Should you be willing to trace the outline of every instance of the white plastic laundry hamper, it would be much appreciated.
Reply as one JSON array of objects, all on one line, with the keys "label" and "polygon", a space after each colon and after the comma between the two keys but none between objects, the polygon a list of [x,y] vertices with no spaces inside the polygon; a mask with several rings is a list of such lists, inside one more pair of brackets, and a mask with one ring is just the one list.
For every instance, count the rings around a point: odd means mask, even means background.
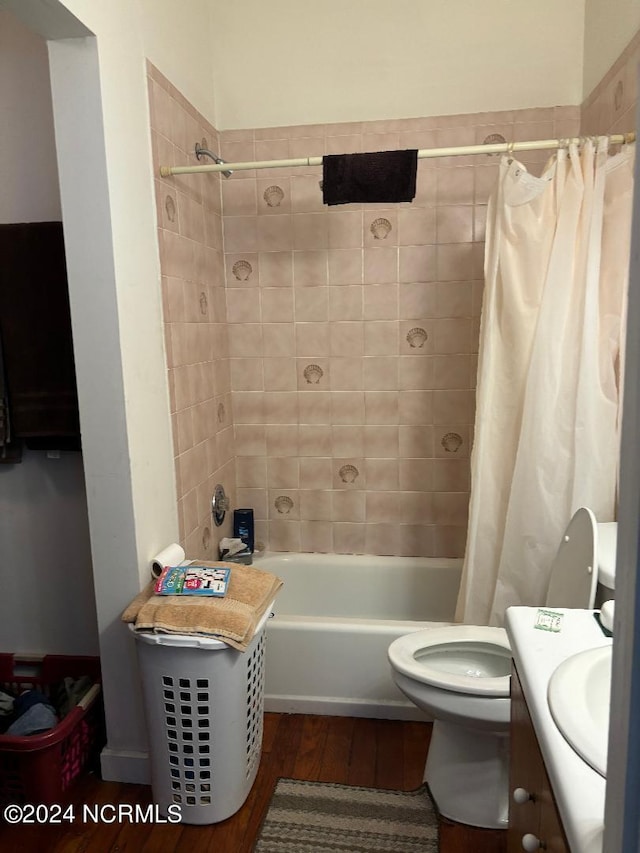
[{"label": "white plastic laundry hamper", "polygon": [[135,632],[148,730],[153,798],[164,815],[171,804],[181,807],[182,822],[189,824],[207,824],[220,822],[235,813],[245,802],[257,774],[261,752],[263,730],[265,626],[272,607],[268,607],[247,650],[241,652],[211,637]]}]

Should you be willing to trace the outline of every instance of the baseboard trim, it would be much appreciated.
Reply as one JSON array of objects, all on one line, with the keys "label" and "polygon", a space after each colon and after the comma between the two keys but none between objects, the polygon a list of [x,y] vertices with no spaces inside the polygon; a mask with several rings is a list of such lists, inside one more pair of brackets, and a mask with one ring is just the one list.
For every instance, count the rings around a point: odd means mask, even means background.
[{"label": "baseboard trim", "polygon": [[148,753],[118,750],[105,747],[101,754],[101,768],[102,776],[105,781],[112,781],[135,784],[150,784],[150,770]]},{"label": "baseboard trim", "polygon": [[413,705],[390,701],[384,703],[326,697],[304,697],[292,695],[280,695],[276,696],[266,694],[264,701],[265,712],[311,714],[397,720],[430,722],[431,718],[425,713]]}]

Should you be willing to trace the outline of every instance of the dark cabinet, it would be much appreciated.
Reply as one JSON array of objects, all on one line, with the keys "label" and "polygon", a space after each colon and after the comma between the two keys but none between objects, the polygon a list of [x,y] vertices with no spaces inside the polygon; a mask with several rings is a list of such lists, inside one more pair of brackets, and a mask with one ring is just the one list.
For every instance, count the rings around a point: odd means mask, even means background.
[{"label": "dark cabinet", "polygon": [[513,664],[511,682],[511,746],[510,769],[510,806],[507,853],[542,850],[548,853],[569,853],[569,846],[566,840],[548,776],[544,764],[515,664]]}]

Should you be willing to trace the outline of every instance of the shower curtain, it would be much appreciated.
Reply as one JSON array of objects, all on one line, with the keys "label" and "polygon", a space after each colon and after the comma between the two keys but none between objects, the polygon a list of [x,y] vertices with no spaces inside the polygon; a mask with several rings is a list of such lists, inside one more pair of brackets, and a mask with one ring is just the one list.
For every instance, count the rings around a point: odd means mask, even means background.
[{"label": "shower curtain", "polygon": [[530,174],[519,162],[506,155],[501,161],[498,182],[489,203],[485,258],[485,288],[481,322],[474,446],[471,459],[472,482],[467,543],[456,619],[467,623],[501,625],[508,605],[539,605],[545,601],[550,566],[568,521],[581,504],[591,508],[600,522],[615,519],[626,292],[629,260],[634,146],[630,145],[613,157],[608,156],[606,136],[558,151],[540,178]]}]

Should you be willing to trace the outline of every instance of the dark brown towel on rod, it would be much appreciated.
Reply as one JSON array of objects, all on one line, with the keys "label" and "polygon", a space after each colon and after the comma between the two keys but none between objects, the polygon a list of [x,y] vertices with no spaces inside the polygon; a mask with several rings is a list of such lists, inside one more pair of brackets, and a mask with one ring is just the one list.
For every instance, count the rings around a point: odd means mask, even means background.
[{"label": "dark brown towel on rod", "polygon": [[61,222],[0,224],[0,324],[12,433],[17,438],[52,438],[51,447],[56,447],[55,437],[79,436],[79,423],[63,233]]},{"label": "dark brown towel on rod", "polygon": [[417,159],[417,149],[338,155],[328,155],[323,157],[323,202],[328,205],[334,205],[352,203],[392,203],[412,201],[416,193]]}]

